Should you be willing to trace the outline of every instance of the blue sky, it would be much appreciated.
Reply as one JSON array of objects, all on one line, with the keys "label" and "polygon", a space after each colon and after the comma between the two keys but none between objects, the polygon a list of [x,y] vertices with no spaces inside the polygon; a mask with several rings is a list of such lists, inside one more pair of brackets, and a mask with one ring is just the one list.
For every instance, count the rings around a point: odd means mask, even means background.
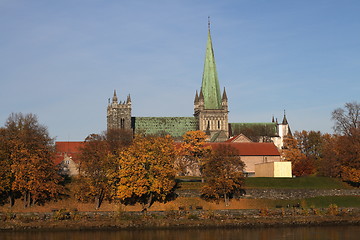
[{"label": "blue sky", "polygon": [[229,122],[268,122],[273,115],[281,121],[284,108],[292,130],[316,130],[332,133],[331,113],[335,108],[343,106],[346,102],[359,101],[360,83],[360,0],[304,0],[300,1],[284,0],[264,0],[202,1],[198,0],[160,1],[42,0],[0,0],[0,120],[2,126],[11,112],[34,113],[39,117],[39,121],[48,127],[49,133],[58,140],[83,140],[89,133],[98,133],[106,129],[106,109],[108,100],[116,89],[120,100],[125,100],[127,95],[131,94],[133,106],[133,116],[192,116],[195,91],[200,88],[207,36],[207,20],[211,16],[211,31],[218,73],[221,87],[226,87],[229,100]]}]

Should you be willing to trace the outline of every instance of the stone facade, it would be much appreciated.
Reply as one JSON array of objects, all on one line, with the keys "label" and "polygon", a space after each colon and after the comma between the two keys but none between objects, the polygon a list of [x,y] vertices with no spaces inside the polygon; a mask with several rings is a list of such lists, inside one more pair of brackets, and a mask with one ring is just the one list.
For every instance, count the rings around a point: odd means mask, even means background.
[{"label": "stone facade", "polygon": [[187,131],[201,130],[208,134],[208,142],[222,142],[226,141],[231,137],[242,133],[246,135],[244,131],[245,128],[260,135],[257,142],[273,142],[280,150],[283,146],[283,140],[286,135],[291,133],[291,132],[284,113],[284,119],[281,124],[274,121],[267,123],[228,123],[229,104],[225,88],[221,94],[220,89],[210,31],[209,26],[204,68],[202,79],[201,90],[196,92],[194,103],[194,117],[135,117],[131,116],[131,101],[130,94],[125,102],[118,102],[115,90],[112,100],[107,107],[107,129],[123,129],[132,130],[136,133],[155,134],[170,134],[176,139],[180,138]]},{"label": "stone facade", "polygon": [[125,129],[129,130],[132,128],[131,111],[132,110],[131,105],[131,99],[129,94],[126,101],[127,102],[118,102],[116,91],[114,91],[114,95],[112,99],[112,100],[111,104],[109,99],[109,104],[107,108],[107,128],[110,129]]}]

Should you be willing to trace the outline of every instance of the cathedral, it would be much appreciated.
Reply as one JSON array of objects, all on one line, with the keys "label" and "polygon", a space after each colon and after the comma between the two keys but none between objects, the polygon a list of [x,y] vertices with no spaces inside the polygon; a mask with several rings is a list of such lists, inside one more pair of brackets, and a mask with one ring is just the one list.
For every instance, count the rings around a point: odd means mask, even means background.
[{"label": "cathedral", "polygon": [[107,129],[122,129],[131,130],[135,133],[140,133],[156,135],[169,134],[176,140],[180,140],[183,135],[188,131],[202,130],[208,135],[208,142],[223,142],[227,141],[240,142],[244,141],[249,142],[273,142],[280,150],[283,146],[283,137],[291,133],[288,122],[284,111],[283,121],[279,123],[273,117],[271,122],[253,123],[228,123],[228,107],[229,103],[225,88],[221,91],[218,78],[210,31],[210,25],[209,23],[204,67],[200,91],[196,91],[194,102],[194,113],[192,117],[135,117],[131,115],[132,102],[129,94],[126,101],[118,101],[117,95],[115,90],[111,102],[110,99],[107,109]]}]

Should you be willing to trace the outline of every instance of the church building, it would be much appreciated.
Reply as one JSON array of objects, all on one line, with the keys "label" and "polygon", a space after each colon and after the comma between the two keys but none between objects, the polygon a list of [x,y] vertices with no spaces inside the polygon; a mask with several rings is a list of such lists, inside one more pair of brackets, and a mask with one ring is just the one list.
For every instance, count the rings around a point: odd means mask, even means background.
[{"label": "church building", "polygon": [[259,123],[228,123],[228,107],[229,103],[225,88],[221,91],[218,78],[210,30],[210,22],[209,24],[205,60],[201,87],[199,91],[196,91],[194,102],[194,113],[192,117],[136,117],[131,115],[132,105],[130,94],[125,101],[118,101],[117,95],[115,90],[111,102],[110,99],[107,109],[107,129],[122,129],[131,130],[135,133],[142,133],[156,135],[165,134],[169,134],[178,140],[188,131],[202,130],[208,135],[208,142],[223,142],[227,141],[236,142],[248,141],[253,142],[273,142],[280,150],[283,146],[283,137],[291,133],[284,111],[283,121],[279,123],[273,118],[271,122]]}]

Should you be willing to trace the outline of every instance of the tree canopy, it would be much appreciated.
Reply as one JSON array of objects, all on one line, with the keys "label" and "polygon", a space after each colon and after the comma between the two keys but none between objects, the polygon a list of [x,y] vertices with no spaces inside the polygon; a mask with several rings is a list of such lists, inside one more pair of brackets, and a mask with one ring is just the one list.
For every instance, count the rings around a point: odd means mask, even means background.
[{"label": "tree canopy", "polygon": [[175,178],[174,161],[176,156],[173,139],[169,136],[162,137],[150,136],[136,136],[131,146],[123,150],[119,155],[119,164],[120,168],[118,172],[119,182],[117,192],[117,196],[120,201],[126,204],[140,203],[142,206],[144,212],[152,205],[154,201],[166,201],[173,192],[175,184]]},{"label": "tree canopy", "polygon": [[[15,193],[20,193],[24,202],[24,207],[28,207],[32,204],[41,203],[57,196],[64,190],[59,184],[61,178],[57,172],[53,162],[54,154],[54,146],[53,139],[49,137],[47,128],[38,122],[36,115],[18,113],[10,115],[6,122],[5,127],[1,131],[1,162],[6,164],[4,171],[6,180],[2,179],[5,184],[3,188],[10,199],[10,204],[12,204],[14,199]],[[9,165],[11,172],[9,172]]]},{"label": "tree canopy", "polygon": [[240,191],[244,181],[243,169],[245,165],[240,158],[237,150],[229,145],[221,144],[216,148],[214,149],[205,162],[204,166],[203,175],[205,178],[205,183],[201,191],[203,195],[207,198],[213,198],[217,200],[223,198],[226,205],[228,205],[230,196]]}]

